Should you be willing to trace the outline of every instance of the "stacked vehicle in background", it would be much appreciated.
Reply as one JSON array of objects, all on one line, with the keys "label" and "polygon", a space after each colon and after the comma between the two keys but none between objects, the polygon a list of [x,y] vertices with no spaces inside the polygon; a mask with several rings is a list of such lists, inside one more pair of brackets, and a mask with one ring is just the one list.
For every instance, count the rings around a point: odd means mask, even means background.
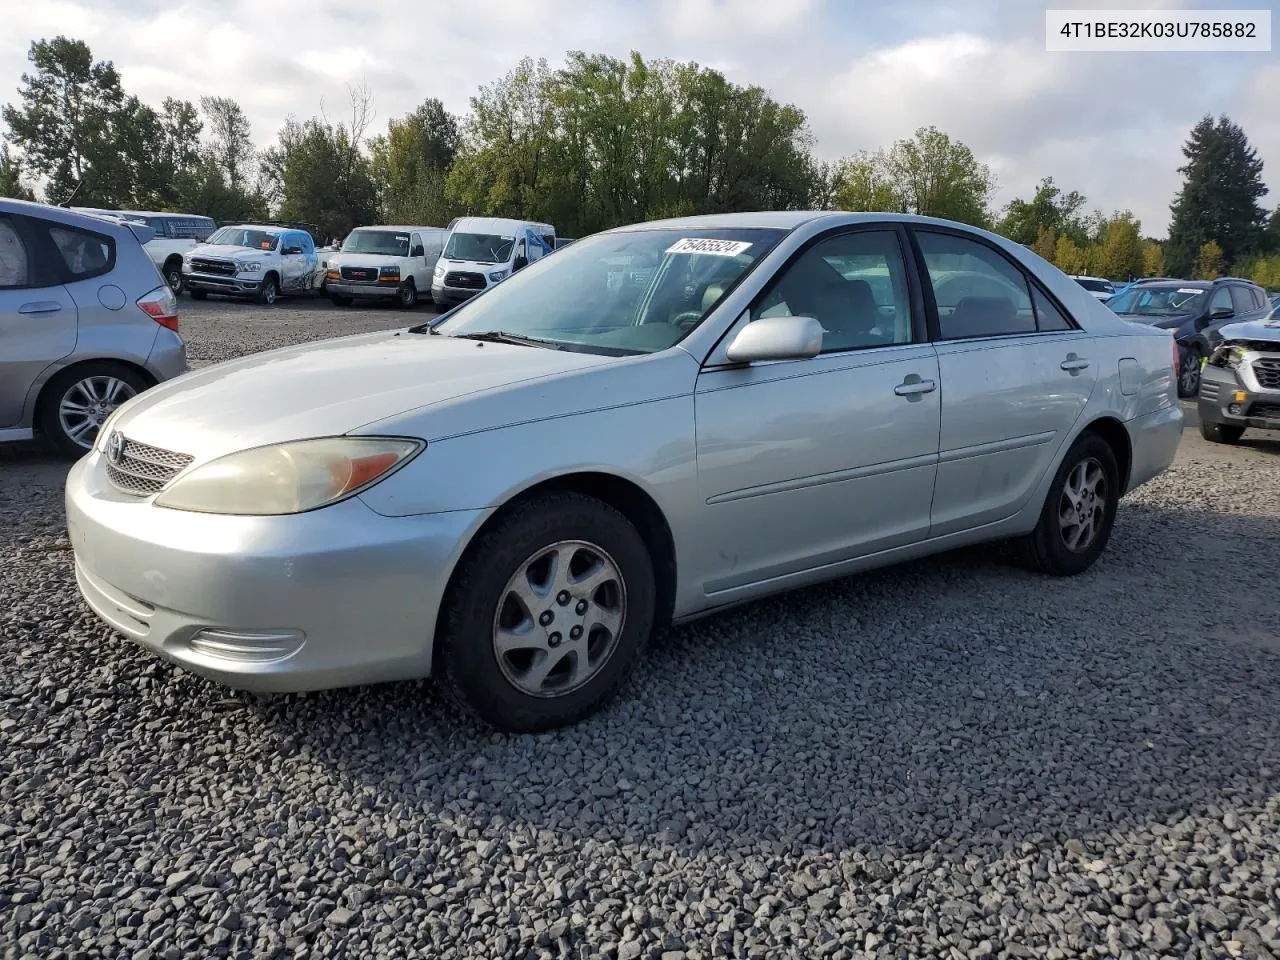
[{"label": "stacked vehicle in background", "polygon": [[274,304],[280,295],[309,293],[314,289],[319,266],[314,240],[309,232],[301,228],[271,224],[243,224],[218,228],[204,243],[184,254],[182,269],[184,285],[195,299],[203,299],[211,293],[239,297],[250,297],[263,304]]},{"label": "stacked vehicle in background", "polygon": [[205,241],[216,229],[215,221],[209,217],[195,214],[103,209],[78,207],[74,211],[96,216],[142,222],[153,229],[154,237],[144,245],[144,250],[159,269],[176,296],[183,292],[182,261],[183,255]]},{"label": "stacked vehicle in background", "polygon": [[1211,442],[1236,443],[1247,428],[1280,430],[1280,318],[1272,306],[1265,319],[1225,325],[1220,331],[1220,342],[1203,368],[1199,391],[1198,409],[1201,435]]},{"label": "stacked vehicle in background", "polygon": [[557,246],[556,230],[552,225],[504,218],[462,217],[450,222],[448,239],[433,273],[431,288],[432,297],[437,307],[448,308],[465,301],[521,269],[529,263],[553,252]]},{"label": "stacked vehicle in background", "polygon": [[395,299],[401,307],[410,308],[416,305],[421,294],[430,292],[433,272],[444,248],[447,232],[444,228],[425,226],[378,226],[356,228],[345,239],[338,253],[331,256],[324,274],[324,290],[331,301],[340,306],[347,306],[357,299]]}]

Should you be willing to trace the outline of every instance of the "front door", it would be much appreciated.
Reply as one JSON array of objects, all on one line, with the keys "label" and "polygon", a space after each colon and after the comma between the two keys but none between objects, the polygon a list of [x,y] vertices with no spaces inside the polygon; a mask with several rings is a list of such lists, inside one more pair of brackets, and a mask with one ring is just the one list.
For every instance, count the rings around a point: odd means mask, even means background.
[{"label": "front door", "polygon": [[1005,519],[1022,508],[1068,439],[1089,398],[1098,373],[1092,338],[1076,327],[1046,293],[998,250],[966,235],[929,230],[915,230],[936,309],[938,359],[942,401],[939,461],[930,535],[936,537]]},{"label": "front door", "polygon": [[43,238],[34,230],[31,220],[0,215],[0,428],[13,427],[21,422],[30,388],[39,375],[50,365],[73,352],[77,338],[77,307],[52,270],[55,251],[47,250],[44,257],[35,256],[34,250],[48,248],[47,236]]},{"label": "front door", "polygon": [[784,268],[752,307],[751,318],[803,314],[816,317],[825,329],[823,353],[813,359],[705,369],[698,379],[695,397],[697,460],[703,519],[698,568],[708,571],[704,592],[729,600],[737,589],[926,538],[937,463],[939,420],[938,360],[912,307],[899,229],[877,225],[824,238]]}]

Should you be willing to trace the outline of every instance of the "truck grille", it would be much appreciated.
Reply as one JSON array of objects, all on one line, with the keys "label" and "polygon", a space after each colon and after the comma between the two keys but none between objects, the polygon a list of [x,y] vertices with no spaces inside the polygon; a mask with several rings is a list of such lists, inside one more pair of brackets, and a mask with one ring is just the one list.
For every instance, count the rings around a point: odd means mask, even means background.
[{"label": "truck grille", "polygon": [[228,276],[234,276],[237,272],[234,262],[218,259],[194,258],[190,261],[192,272]]},{"label": "truck grille", "polygon": [[360,282],[376,282],[380,273],[376,267],[356,267],[342,266],[340,270],[341,279],[346,280]]},{"label": "truck grille", "polygon": [[1253,371],[1261,387],[1265,389],[1280,389],[1280,358],[1268,358],[1253,359],[1252,364]]},{"label": "truck grille", "polygon": [[484,290],[486,285],[484,276],[480,273],[455,271],[446,273],[444,280],[445,286],[464,289]]},{"label": "truck grille", "polygon": [[137,496],[147,496],[160,492],[182,470],[192,462],[192,456],[150,446],[125,438],[123,442],[123,449],[119,450],[118,432],[113,432],[106,445],[107,473],[109,481],[122,492]]}]

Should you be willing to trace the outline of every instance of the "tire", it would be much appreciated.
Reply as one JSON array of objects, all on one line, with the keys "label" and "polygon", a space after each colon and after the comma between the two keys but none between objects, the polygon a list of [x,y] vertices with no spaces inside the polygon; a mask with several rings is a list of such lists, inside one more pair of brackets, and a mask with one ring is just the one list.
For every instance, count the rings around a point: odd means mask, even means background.
[{"label": "tire", "polygon": [[1204,440],[1215,443],[1228,444],[1236,444],[1243,435],[1245,428],[1221,423],[1207,423],[1202,419],[1199,426],[1201,435]]},{"label": "tire", "polygon": [[279,294],[279,287],[278,282],[274,273],[269,273],[264,278],[255,298],[257,303],[270,306],[275,304]]},{"label": "tire", "polygon": [[[79,365],[56,376],[42,391],[38,422],[42,435],[61,455],[77,459],[91,450],[100,425],[119,404],[152,385],[141,373],[122,364],[102,361]],[[72,405],[88,408],[84,414],[79,414],[70,409]],[[88,424],[83,433],[77,432],[77,427]]]},{"label": "tire", "polygon": [[[537,732],[571,724],[596,712],[615,696],[636,668],[654,627],[656,589],[651,557],[640,534],[621,513],[596,499],[569,492],[544,495],[513,507],[471,545],[456,572],[443,608],[436,644],[440,679],[451,698],[489,725],[510,732]],[[549,553],[559,556],[564,567],[598,561],[599,586],[558,591],[547,565]],[[498,640],[504,620],[508,628],[523,624],[505,635],[531,641],[499,653]],[[593,611],[601,620],[617,619],[616,630],[591,628]],[[587,651],[583,677],[573,676],[583,659],[579,651]],[[531,600],[524,604],[513,596],[518,588]],[[557,619],[567,632],[557,631]]]},{"label": "tire", "polygon": [[402,283],[397,294],[397,305],[403,309],[411,309],[417,306],[418,300],[418,294],[414,280],[410,278]]},{"label": "tire", "polygon": [[1177,388],[1179,398],[1185,399],[1197,396],[1200,388],[1202,354],[1198,346],[1191,346],[1180,349],[1180,371]]},{"label": "tire", "polygon": [[208,291],[196,289],[192,289],[190,292],[191,297],[195,300],[205,300],[208,296]]},{"label": "tire", "polygon": [[336,306],[342,307],[346,307],[351,305],[353,301],[353,297],[341,295],[333,294],[329,296],[330,301]]},{"label": "tire", "polygon": [[[1118,465],[1110,445],[1096,433],[1086,432],[1077,439],[1063,459],[1050,487],[1035,530],[1017,543],[1024,563],[1033,570],[1056,576],[1072,576],[1087,570],[1099,557],[1109,541],[1121,492]],[[1081,524],[1070,525],[1063,519],[1064,507],[1068,513],[1072,503],[1066,492],[1069,483],[1075,486],[1080,478],[1078,471],[1084,470],[1086,476],[1094,474],[1091,466],[1101,473],[1094,500],[1085,502],[1082,507],[1089,511],[1092,534],[1086,542],[1079,542],[1073,547],[1069,542],[1073,533]],[[1080,520],[1078,513],[1072,520]]]},{"label": "tire", "polygon": [[163,272],[165,280],[176,297],[181,295],[184,289],[184,283],[181,266],[183,262],[179,259],[173,259],[166,263]]}]

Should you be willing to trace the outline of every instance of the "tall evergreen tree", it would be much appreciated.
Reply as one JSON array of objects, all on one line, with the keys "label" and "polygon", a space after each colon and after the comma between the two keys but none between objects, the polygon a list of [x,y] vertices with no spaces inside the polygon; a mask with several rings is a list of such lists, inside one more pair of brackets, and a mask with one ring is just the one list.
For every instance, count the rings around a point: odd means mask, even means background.
[{"label": "tall evergreen tree", "polygon": [[1257,201],[1268,191],[1261,178],[1263,165],[1241,128],[1224,115],[1215,120],[1207,115],[1196,124],[1183,148],[1187,163],[1178,170],[1184,177],[1184,183],[1171,207],[1172,215],[1166,265],[1177,275],[1185,275],[1195,269],[1203,245],[1212,242],[1220,248],[1223,266],[1229,268],[1243,255],[1256,250],[1261,240],[1266,214]]}]

